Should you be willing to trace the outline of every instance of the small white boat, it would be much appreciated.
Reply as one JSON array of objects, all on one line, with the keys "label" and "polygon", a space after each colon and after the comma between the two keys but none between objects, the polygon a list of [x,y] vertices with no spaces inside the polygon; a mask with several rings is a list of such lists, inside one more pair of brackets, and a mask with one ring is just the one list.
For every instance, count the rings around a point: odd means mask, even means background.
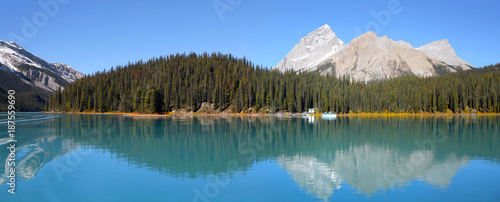
[{"label": "small white boat", "polygon": [[334,113],[323,113],[322,115],[322,119],[328,120],[332,120],[336,118],[338,116]]}]

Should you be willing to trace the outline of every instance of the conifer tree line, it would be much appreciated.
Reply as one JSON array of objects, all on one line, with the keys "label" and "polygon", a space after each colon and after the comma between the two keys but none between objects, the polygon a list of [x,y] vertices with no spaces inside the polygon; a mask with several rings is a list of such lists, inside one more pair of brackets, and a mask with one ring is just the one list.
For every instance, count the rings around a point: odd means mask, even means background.
[{"label": "conifer tree line", "polygon": [[51,93],[47,91],[40,88],[33,87],[33,85],[26,82],[22,79],[24,75],[20,73],[13,73],[1,70],[0,71],[0,111],[4,112],[8,111],[8,90],[15,90],[15,109],[17,112],[28,111],[42,111],[44,108],[44,104],[50,99]]},{"label": "conifer tree line", "polygon": [[46,106],[46,111],[107,112],[112,111],[146,113],[162,113],[178,110],[197,111],[204,102],[212,103],[217,111],[274,113],[278,112],[302,112],[311,107],[321,112],[331,111],[337,113],[382,112],[410,113],[429,112],[451,112],[455,113],[470,112],[500,112],[500,64],[492,65],[479,69],[435,77],[421,78],[414,76],[406,76],[394,79],[367,83],[352,81],[347,78],[337,78],[331,75],[324,76],[316,72],[297,73],[292,71],[282,72],[261,67],[244,58],[237,58],[229,54],[211,53],[198,54],[192,53],[170,55],[151,59],[145,62],[140,61],[89,75],[76,81],[62,90],[58,90]]}]

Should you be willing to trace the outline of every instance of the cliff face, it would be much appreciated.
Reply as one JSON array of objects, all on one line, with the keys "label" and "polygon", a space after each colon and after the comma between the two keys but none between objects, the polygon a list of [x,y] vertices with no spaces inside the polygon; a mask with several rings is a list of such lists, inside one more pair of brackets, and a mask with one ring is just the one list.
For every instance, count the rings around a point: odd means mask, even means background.
[{"label": "cliff face", "polygon": [[[50,92],[55,92],[61,84],[58,83],[58,80],[55,78],[42,71],[39,71],[35,69],[29,69],[25,71],[22,71],[22,74],[30,80],[36,86]],[[67,83],[62,83],[65,85],[69,84],[66,82]]]}]

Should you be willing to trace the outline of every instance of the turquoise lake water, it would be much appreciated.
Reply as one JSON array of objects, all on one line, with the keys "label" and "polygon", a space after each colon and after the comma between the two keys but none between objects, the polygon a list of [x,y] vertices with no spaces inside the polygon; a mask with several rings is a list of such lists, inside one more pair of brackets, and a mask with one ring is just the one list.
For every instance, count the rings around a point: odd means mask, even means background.
[{"label": "turquoise lake water", "polygon": [[0,172],[0,201],[351,201],[500,201],[500,118],[468,116],[413,118],[365,118],[339,117],[333,120],[294,118],[262,117],[191,117],[143,118],[108,115],[79,115],[32,113],[18,113],[16,121],[16,195],[8,193],[9,173],[6,169],[9,141],[5,113],[0,113],[0,120],[0,159],[3,167]]}]

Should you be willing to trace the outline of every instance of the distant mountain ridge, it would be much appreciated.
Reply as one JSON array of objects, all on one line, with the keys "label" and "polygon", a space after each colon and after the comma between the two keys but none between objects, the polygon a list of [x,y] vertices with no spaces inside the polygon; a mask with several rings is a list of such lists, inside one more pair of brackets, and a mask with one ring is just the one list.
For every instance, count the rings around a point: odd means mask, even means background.
[{"label": "distant mountain ridge", "polygon": [[[385,36],[380,37],[370,31],[355,39],[345,46],[341,43],[324,42],[316,39],[335,37],[336,40],[340,41],[328,25],[325,25],[301,39],[301,40],[279,64],[272,68],[282,71],[293,69],[295,71],[318,71],[324,74],[332,74],[339,77],[345,76],[353,80],[369,82],[368,81],[391,79],[406,75],[415,75],[421,77],[435,76],[460,71],[469,70],[473,67],[468,63],[457,56],[447,39],[430,43],[419,48],[415,48],[409,43],[402,41],[394,41]],[[304,46],[304,41],[313,41],[317,43],[314,47],[322,47],[317,49]],[[307,65],[296,61],[308,61]]]},{"label": "distant mountain ridge", "polygon": [[82,73],[65,64],[57,63],[50,63],[27,51],[17,44],[13,42],[0,41],[0,69],[10,73],[21,74],[20,78],[26,82],[31,83],[38,87],[53,93],[61,86],[65,86],[84,76]]},{"label": "distant mountain ridge", "polygon": [[[57,91],[58,87],[64,87],[72,83],[76,80],[84,76],[82,73],[65,64],[57,63],[50,63],[29,52],[14,42],[0,41],[0,97],[6,97],[8,90],[16,90],[17,110],[22,111],[40,111],[42,110],[50,95]],[[6,106],[3,101],[0,105],[0,110],[6,110]]]}]

